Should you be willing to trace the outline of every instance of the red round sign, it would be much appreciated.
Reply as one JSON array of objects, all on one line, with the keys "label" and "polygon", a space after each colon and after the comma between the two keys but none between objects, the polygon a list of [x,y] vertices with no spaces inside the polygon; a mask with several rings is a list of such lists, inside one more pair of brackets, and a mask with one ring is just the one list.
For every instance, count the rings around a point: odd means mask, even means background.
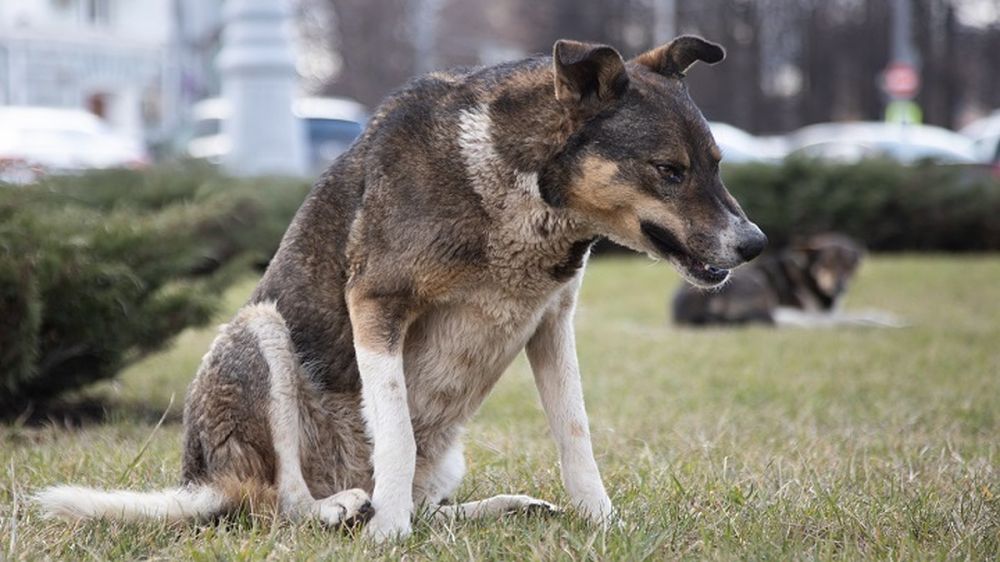
[{"label": "red round sign", "polygon": [[912,65],[897,62],[889,65],[883,73],[882,82],[882,86],[885,92],[894,98],[899,99],[909,99],[915,96],[920,86],[920,77],[916,69]]}]

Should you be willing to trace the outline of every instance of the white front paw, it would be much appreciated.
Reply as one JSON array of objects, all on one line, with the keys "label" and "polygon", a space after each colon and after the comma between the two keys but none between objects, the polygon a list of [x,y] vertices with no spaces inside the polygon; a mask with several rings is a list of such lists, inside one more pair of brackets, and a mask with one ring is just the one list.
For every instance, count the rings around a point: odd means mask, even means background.
[{"label": "white front paw", "polygon": [[579,503],[579,509],[582,515],[583,515],[594,524],[598,524],[604,527],[608,527],[618,519],[611,502],[607,496]]},{"label": "white front paw", "polygon": [[378,543],[382,543],[387,541],[406,538],[410,535],[412,530],[409,513],[394,513],[376,510],[375,514],[366,525],[363,532],[365,537]]}]

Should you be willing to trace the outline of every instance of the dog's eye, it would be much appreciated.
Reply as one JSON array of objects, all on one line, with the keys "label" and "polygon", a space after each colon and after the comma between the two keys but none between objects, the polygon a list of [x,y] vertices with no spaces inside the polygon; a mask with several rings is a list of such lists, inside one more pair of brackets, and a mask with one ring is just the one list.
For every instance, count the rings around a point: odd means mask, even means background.
[{"label": "dog's eye", "polygon": [[654,165],[657,171],[660,175],[667,183],[676,185],[682,183],[685,178],[685,171],[680,167],[674,164],[656,163]]}]

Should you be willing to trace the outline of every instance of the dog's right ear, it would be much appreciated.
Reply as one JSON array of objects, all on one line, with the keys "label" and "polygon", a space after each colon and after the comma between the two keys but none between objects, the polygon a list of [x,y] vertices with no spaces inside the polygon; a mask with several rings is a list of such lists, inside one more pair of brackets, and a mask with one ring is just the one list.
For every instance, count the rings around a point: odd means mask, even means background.
[{"label": "dog's right ear", "polygon": [[614,48],[601,44],[586,43],[569,40],[559,40],[554,44],[553,51],[556,99],[568,106],[576,106],[582,109],[597,109],[606,103],[622,96],[628,88],[628,79],[623,58]]},{"label": "dog's right ear", "polygon": [[688,68],[698,61],[702,61],[711,64],[715,64],[725,59],[725,50],[719,45],[696,36],[685,35],[676,38],[667,44],[644,53],[634,58],[633,61],[665,76],[672,77],[683,77]]}]

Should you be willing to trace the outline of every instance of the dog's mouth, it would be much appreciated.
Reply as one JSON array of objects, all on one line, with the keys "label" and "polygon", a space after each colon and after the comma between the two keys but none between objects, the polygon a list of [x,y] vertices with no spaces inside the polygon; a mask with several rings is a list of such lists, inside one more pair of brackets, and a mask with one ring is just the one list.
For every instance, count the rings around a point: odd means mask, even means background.
[{"label": "dog's mouth", "polygon": [[729,278],[730,269],[721,268],[699,260],[686,251],[682,245],[672,233],[656,224],[651,222],[642,221],[640,227],[643,234],[660,255],[668,259],[689,282],[704,288],[711,288],[722,284]]}]

